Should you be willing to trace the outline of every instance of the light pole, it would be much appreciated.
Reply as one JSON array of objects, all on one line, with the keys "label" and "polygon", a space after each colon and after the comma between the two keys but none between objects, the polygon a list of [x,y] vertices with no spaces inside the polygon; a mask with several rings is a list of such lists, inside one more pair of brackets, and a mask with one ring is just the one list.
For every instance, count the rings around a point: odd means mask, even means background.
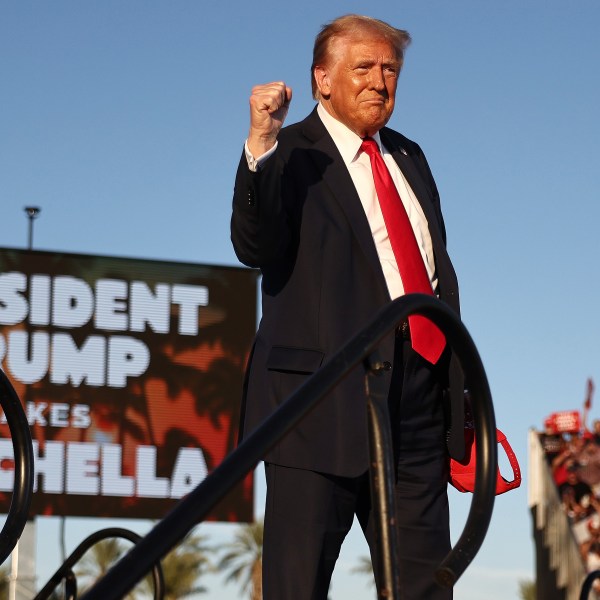
[{"label": "light pole", "polygon": [[[15,546],[11,556],[11,574],[9,580],[8,600],[19,600],[31,598],[35,595],[35,544],[36,528],[34,520],[28,520],[20,538]],[[25,206],[24,210],[29,220],[28,237],[28,249],[33,250],[33,223],[42,209],[37,206]],[[32,337],[28,334],[28,345]],[[26,388],[25,397],[26,401],[28,388]],[[28,352],[32,352],[29,347]]]},{"label": "light pole", "polygon": [[32,251],[33,245],[33,223],[39,214],[41,210],[41,208],[37,206],[27,206],[23,208],[28,217],[29,221],[28,249]]}]

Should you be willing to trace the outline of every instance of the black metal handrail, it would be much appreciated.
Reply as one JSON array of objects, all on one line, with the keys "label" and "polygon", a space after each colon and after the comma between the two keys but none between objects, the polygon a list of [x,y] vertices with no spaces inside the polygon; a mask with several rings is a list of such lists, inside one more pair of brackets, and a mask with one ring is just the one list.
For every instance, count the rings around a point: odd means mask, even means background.
[{"label": "black metal handrail", "polygon": [[375,527],[375,544],[378,560],[373,561],[374,572],[378,586],[378,598],[396,600],[400,598],[399,543],[395,523],[397,514],[394,489],[395,473],[393,455],[393,440],[388,403],[389,389],[385,378],[380,376],[386,369],[386,365],[375,352],[364,361],[366,371],[365,384],[367,398],[370,466],[369,473],[371,496]]},{"label": "black metal handrail", "polygon": [[588,600],[589,595],[593,588],[593,584],[596,579],[600,579],[600,570],[596,570],[589,573],[583,583],[580,595],[580,600]]},{"label": "black metal handrail", "polygon": [[8,514],[0,535],[0,565],[4,562],[15,547],[23,531],[26,524],[31,503],[34,478],[34,461],[32,441],[28,422],[21,403],[13,387],[5,373],[0,368],[0,403],[3,409],[9,428],[12,440],[14,460],[14,476],[13,493]]},{"label": "black metal handrail", "polygon": [[494,413],[487,378],[477,350],[464,325],[451,309],[431,296],[413,294],[399,298],[385,307],[368,326],[351,340],[314,374],[228,456],[208,477],[183,499],[91,589],[83,596],[82,600],[117,600],[123,597],[159,558],[171,550],[187,533],[191,528],[203,520],[215,504],[260,461],[267,451],[298,423],[349,371],[374,352],[380,341],[411,314],[421,314],[429,318],[443,330],[449,343],[458,357],[470,387],[475,428],[477,469],[475,490],[463,533],[438,570],[437,579],[443,585],[452,586],[470,563],[479,549],[487,532],[494,503],[497,456]]},{"label": "black metal handrail", "polygon": [[[84,539],[63,563],[34,598],[34,600],[47,600],[58,585],[64,580],[66,584],[65,600],[77,600],[77,583],[73,567],[91,547],[100,541],[109,538],[123,538],[137,544],[142,538],[135,532],[122,528],[105,528],[94,533]],[[154,600],[161,600],[164,596],[164,579],[161,565],[157,560],[152,569],[154,588]]]}]

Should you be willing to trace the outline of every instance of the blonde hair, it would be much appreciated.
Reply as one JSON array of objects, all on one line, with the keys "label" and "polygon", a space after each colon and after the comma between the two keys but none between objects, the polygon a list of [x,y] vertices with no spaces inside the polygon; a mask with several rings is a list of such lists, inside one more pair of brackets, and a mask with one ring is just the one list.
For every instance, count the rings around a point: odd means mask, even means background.
[{"label": "blonde hair", "polygon": [[313,98],[319,99],[319,91],[314,78],[314,71],[315,67],[324,65],[331,57],[331,46],[333,41],[342,37],[360,37],[361,34],[370,33],[387,40],[396,50],[396,56],[402,66],[405,50],[412,40],[407,31],[395,28],[383,21],[370,17],[353,14],[349,14],[338,18],[324,25],[316,37],[313,50],[313,59],[311,67],[311,82]]}]

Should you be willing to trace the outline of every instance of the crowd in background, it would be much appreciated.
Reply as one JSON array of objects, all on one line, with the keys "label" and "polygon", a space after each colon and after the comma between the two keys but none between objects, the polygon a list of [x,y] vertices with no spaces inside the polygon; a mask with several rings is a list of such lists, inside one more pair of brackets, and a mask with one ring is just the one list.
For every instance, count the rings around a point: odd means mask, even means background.
[{"label": "crowd in background", "polygon": [[593,422],[591,430],[584,425],[579,433],[558,433],[548,430],[540,435],[541,440],[552,475],[557,486],[563,507],[571,523],[573,532],[588,572],[600,569],[600,418]]}]

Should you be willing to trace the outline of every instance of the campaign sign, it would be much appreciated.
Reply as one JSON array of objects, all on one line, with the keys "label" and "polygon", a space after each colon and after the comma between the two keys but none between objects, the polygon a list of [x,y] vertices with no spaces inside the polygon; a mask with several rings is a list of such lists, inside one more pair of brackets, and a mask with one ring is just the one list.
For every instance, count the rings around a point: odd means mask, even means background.
[{"label": "campaign sign", "polygon": [[[0,364],[23,403],[34,441],[35,479],[31,515],[159,518],[206,477],[236,445],[243,375],[256,325],[256,271],[242,268],[8,249],[0,249]],[[214,508],[210,520],[252,521],[253,493],[251,475]],[[0,410],[0,511],[8,512],[14,480],[13,450],[6,418]]]},{"label": "campaign sign", "polygon": [[545,428],[548,432],[553,434],[570,433],[580,433],[582,426],[581,419],[579,411],[573,410],[554,412],[546,418],[544,424]]}]

